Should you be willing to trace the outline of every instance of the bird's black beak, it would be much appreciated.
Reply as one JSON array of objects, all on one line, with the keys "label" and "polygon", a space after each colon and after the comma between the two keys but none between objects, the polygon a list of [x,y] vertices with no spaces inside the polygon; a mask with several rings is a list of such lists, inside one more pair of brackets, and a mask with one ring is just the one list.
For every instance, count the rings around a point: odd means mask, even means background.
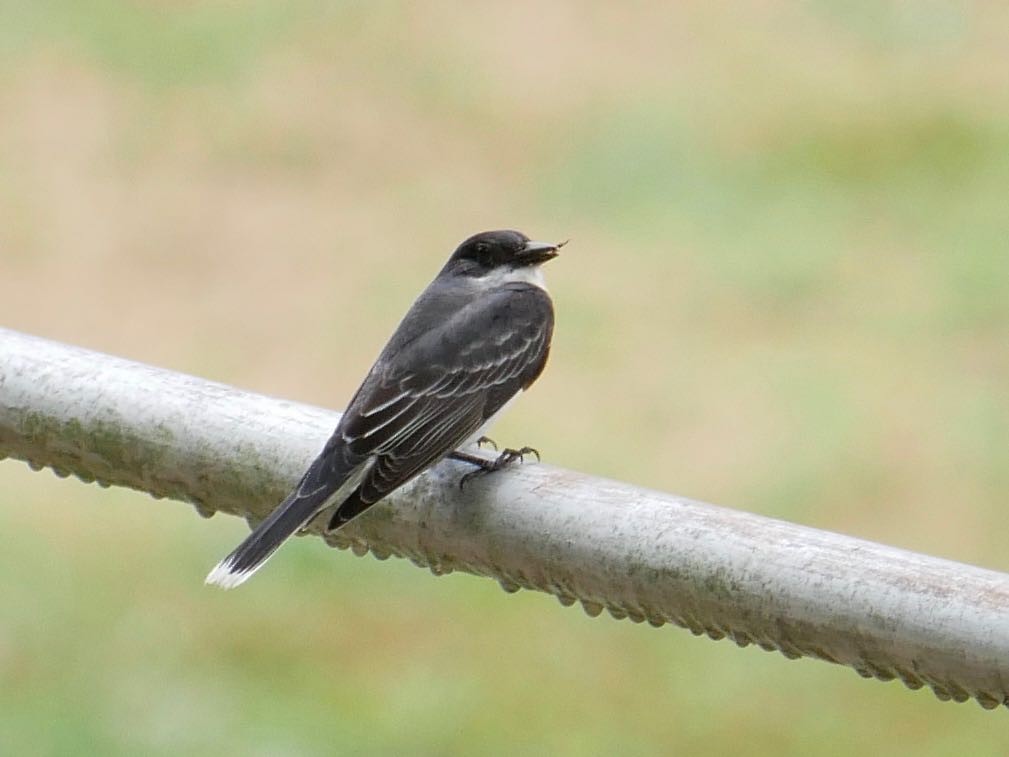
[{"label": "bird's black beak", "polygon": [[567,240],[560,243],[550,243],[534,241],[528,241],[519,254],[520,259],[527,265],[538,265],[544,263],[558,255],[558,250],[566,244]]}]

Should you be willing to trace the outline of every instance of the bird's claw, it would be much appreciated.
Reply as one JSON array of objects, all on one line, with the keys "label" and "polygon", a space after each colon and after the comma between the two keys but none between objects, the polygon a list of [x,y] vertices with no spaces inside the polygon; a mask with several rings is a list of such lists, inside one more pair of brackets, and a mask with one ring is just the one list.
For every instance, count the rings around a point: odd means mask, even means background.
[{"label": "bird's claw", "polygon": [[498,446],[494,440],[486,436],[481,436],[476,442],[478,448],[482,448],[485,444],[491,447],[496,451],[498,450]]},{"label": "bird's claw", "polygon": [[500,454],[498,459],[505,458],[500,467],[502,467],[515,461],[524,462],[524,457],[530,454],[534,455],[539,463],[541,459],[537,449],[527,446],[517,449],[506,449]]},{"label": "bird's claw", "polygon": [[474,470],[464,475],[459,482],[460,490],[464,489],[466,483],[471,480],[504,468],[516,462],[524,462],[525,456],[530,454],[535,455],[538,463],[541,459],[540,454],[537,449],[526,446],[519,449],[506,448],[493,460],[487,461]]},{"label": "bird's claw", "polygon": [[541,457],[538,449],[526,446],[519,450],[520,456],[523,455],[531,454],[535,456],[537,462],[541,462]]}]

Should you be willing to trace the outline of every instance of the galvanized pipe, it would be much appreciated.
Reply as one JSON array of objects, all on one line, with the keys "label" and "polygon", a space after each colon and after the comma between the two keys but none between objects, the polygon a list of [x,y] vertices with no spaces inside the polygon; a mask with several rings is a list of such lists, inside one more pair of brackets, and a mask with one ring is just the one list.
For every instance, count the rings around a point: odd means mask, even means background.
[{"label": "galvanized pipe", "polygon": [[[578,601],[591,616],[601,612],[657,626],[670,622],[709,637],[849,665],[866,677],[901,680],[913,689],[928,685],[941,699],[974,699],[987,708],[1009,703],[1009,575],[913,553],[540,464],[528,464],[457,487],[466,465],[447,460],[326,540],[360,554],[404,556],[438,574],[459,570],[497,579],[508,592],[524,587],[554,594],[565,606]],[[256,521],[270,511],[325,441],[339,417],[337,413],[269,397],[46,340],[0,329],[0,454],[103,485],[120,485],[193,503],[203,516],[221,510]],[[325,516],[311,529],[320,534]],[[220,556],[207,554],[208,567]]]}]

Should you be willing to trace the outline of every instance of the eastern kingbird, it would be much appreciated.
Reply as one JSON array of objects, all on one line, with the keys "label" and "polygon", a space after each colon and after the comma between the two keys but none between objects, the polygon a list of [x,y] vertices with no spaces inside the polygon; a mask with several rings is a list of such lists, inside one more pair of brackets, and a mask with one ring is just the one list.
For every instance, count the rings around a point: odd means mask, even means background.
[{"label": "eastern kingbird", "polygon": [[325,509],[335,505],[328,529],[337,529],[447,455],[474,464],[478,469],[462,478],[501,468],[535,449],[507,450],[491,461],[458,450],[478,440],[506,405],[536,380],[546,364],[555,318],[540,266],[557,255],[560,244],[537,242],[514,230],[482,232],[464,241],[411,307],[353,397],[330,439],[291,493],[208,576],[206,582],[230,589],[246,581],[283,543]]}]

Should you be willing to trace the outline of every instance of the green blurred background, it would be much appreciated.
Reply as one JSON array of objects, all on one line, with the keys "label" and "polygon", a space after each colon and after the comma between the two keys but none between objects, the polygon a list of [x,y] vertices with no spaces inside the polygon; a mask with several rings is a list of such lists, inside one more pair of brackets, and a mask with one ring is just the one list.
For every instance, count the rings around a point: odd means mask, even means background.
[{"label": "green blurred background", "polygon": [[[474,231],[509,225],[544,239],[574,239],[548,272],[559,315],[551,368],[494,433],[501,441],[536,444],[552,463],[1001,570],[1009,570],[1009,211],[1009,5],[942,2],[578,3],[385,3],[15,0],[0,5],[0,307],[2,325],[301,401],[341,408],[403,312],[457,242]],[[252,584],[228,594],[202,587],[203,575],[246,531],[238,518],[198,519],[188,506],[63,480],[10,461],[0,464],[0,752],[7,754],[826,754],[1003,755],[1009,752],[1008,715],[858,678],[851,670],[581,614],[539,594],[506,595],[492,582],[459,575],[438,579],[403,562],[354,558],[309,538],[290,544]]]}]

